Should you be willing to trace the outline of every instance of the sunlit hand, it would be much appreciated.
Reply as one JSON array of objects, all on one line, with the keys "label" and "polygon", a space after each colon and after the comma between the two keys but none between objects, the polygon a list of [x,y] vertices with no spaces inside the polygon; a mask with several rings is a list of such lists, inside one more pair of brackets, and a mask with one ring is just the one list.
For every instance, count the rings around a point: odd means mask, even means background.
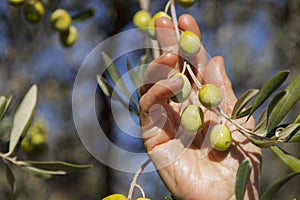
[{"label": "sunlit hand", "polygon": [[[180,115],[183,109],[189,104],[196,104],[200,105],[197,95],[197,87],[193,84],[193,90],[188,101],[181,103],[175,103],[169,100],[172,96],[180,91],[183,86],[183,78],[169,78],[170,74],[174,73],[174,70],[182,71],[183,60],[178,51],[176,35],[172,21],[167,18],[159,18],[156,22],[156,35],[161,49],[161,57],[151,62],[146,70],[144,77],[144,84],[141,89],[142,96],[140,102],[141,113],[140,118],[143,139],[145,147],[159,174],[165,184],[174,197],[178,200],[208,200],[235,199],[235,182],[237,170],[241,162],[245,159],[249,159],[253,169],[250,177],[250,181],[247,186],[245,199],[258,199],[261,161],[261,153],[260,149],[253,145],[243,136],[238,132],[234,126],[225,120],[215,111],[206,109],[202,107],[204,114],[204,125],[195,136],[185,133],[180,125]],[[220,107],[227,115],[231,114],[236,98],[232,89],[230,81],[226,75],[223,58],[219,56],[214,57],[209,60],[206,53],[203,45],[198,55],[188,60],[192,67],[198,79],[202,84],[211,83],[222,89],[223,99]],[[217,123],[224,123],[231,129],[233,140],[233,144],[228,151],[222,152],[214,150],[207,141],[207,136],[211,127]],[[178,26],[181,31],[189,30],[195,33],[201,38],[201,34],[196,22],[192,16],[185,14],[178,19]],[[247,128],[253,128],[254,124],[253,118],[243,125]]]}]

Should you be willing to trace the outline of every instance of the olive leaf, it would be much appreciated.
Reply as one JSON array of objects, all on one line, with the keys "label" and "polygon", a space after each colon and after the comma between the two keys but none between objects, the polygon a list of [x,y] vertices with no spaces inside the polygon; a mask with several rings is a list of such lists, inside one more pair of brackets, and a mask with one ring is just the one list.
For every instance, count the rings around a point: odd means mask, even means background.
[{"label": "olive leaf", "polygon": [[299,114],[293,123],[300,123],[300,114]]},{"label": "olive leaf", "polygon": [[81,12],[77,13],[76,14],[72,16],[72,22],[80,22],[92,17],[96,11],[96,9],[97,8],[93,7],[92,8],[85,10]]},{"label": "olive leaf", "polygon": [[113,62],[111,58],[103,51],[101,52],[103,60],[107,70],[107,72],[109,76],[112,81],[117,87],[130,101],[132,103],[138,108],[139,108],[139,106],[137,102],[132,98],[125,84],[121,78],[121,75],[117,67]]},{"label": "olive leaf", "polygon": [[289,85],[283,90],[285,93],[281,98],[276,101],[276,104],[272,105],[273,106],[268,123],[267,129],[270,131],[276,127],[282,120],[287,114],[296,102],[299,100],[300,96],[300,73],[295,79],[291,81]]},{"label": "olive leaf", "polygon": [[26,171],[35,176],[40,177],[38,178],[48,179],[52,178],[52,175],[63,175],[67,173],[59,171],[55,173],[51,172],[53,171],[48,171],[42,170],[38,168],[27,166],[23,166],[22,168]]},{"label": "olive leaf", "polygon": [[239,114],[248,103],[259,91],[258,89],[250,89],[248,90],[240,96],[234,106],[231,117],[233,119],[237,119],[237,118]]},{"label": "olive leaf", "polygon": [[300,172],[294,172],[296,173],[292,173],[287,175],[276,182],[265,190],[262,195],[260,199],[261,200],[272,200],[277,191],[286,183],[292,178],[295,177],[295,176],[300,174]]},{"label": "olive leaf", "polygon": [[265,109],[262,113],[257,122],[254,128],[254,130],[255,132],[260,129],[265,129],[267,125],[268,109]]},{"label": "olive leaf", "polygon": [[283,150],[276,146],[272,146],[271,148],[274,153],[294,172],[300,172],[300,160],[293,156],[288,154],[289,153],[284,152]]},{"label": "olive leaf", "polygon": [[[99,75],[97,75],[97,81],[100,88],[104,94],[108,97],[113,98],[114,96],[114,98],[118,97],[114,95],[113,97],[112,93],[113,95],[113,88],[109,85],[107,81],[103,76]],[[118,101],[121,98],[117,98]]]},{"label": "olive leaf", "polygon": [[244,160],[240,165],[237,171],[235,186],[235,191],[236,199],[239,200],[243,200],[244,198],[245,193],[246,189],[250,176],[252,169],[251,165],[249,164],[249,160]]},{"label": "olive leaf", "polygon": [[170,195],[168,196],[167,196],[163,199],[166,200],[175,200],[175,198],[174,198]]},{"label": "olive leaf", "polygon": [[5,168],[6,174],[6,178],[9,185],[10,185],[11,189],[11,190],[14,194],[16,189],[16,184],[14,175],[8,163],[4,162],[3,161]]},{"label": "olive leaf", "polygon": [[59,172],[70,173],[79,170],[87,169],[92,167],[92,165],[80,165],[68,163],[60,161],[27,161],[25,162],[29,165],[26,167],[32,167],[51,172]]},{"label": "olive leaf", "polygon": [[298,131],[290,137],[287,141],[288,143],[299,142],[300,142],[300,131],[298,128]]},{"label": "olive leaf", "polygon": [[[246,136],[249,141],[255,145],[262,148],[268,148],[274,145],[277,141],[276,139],[262,137],[257,135],[258,136],[254,136],[254,135],[252,136]],[[261,133],[261,135],[265,135],[266,133],[262,132],[264,133]]]},{"label": "olive leaf", "polygon": [[289,75],[289,71],[287,70],[279,72],[275,75],[265,83],[258,93],[254,100],[253,105],[248,118],[266,101],[275,90],[279,88]]},{"label": "olive leaf", "polygon": [[290,138],[296,133],[300,131],[300,123],[295,123],[297,124],[289,124],[287,127],[279,129],[280,130],[276,133],[275,133],[278,138],[279,141],[281,142],[285,142]]},{"label": "olive leaf", "polygon": [[135,71],[128,57],[126,61],[127,65],[127,69],[131,79],[136,88],[139,88],[141,83],[141,79],[140,78]]},{"label": "olive leaf", "polygon": [[0,99],[0,121],[2,120],[6,113],[10,105],[12,99],[11,95],[9,98],[7,98],[3,96],[1,96]]},{"label": "olive leaf", "polygon": [[16,112],[13,119],[13,124],[10,137],[9,150],[8,155],[10,155],[16,150],[17,146],[20,142],[21,138],[25,135],[29,127],[32,120],[33,115],[37,101],[37,86],[33,85],[28,91],[25,95]]}]

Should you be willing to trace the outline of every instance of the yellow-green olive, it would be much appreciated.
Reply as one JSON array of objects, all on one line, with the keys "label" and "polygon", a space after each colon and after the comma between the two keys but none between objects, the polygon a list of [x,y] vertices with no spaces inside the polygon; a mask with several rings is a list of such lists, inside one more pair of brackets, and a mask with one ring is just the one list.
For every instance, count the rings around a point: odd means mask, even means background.
[{"label": "yellow-green olive", "polygon": [[147,28],[151,19],[151,15],[148,11],[144,10],[139,10],[141,11],[136,12],[133,18],[133,22],[136,27],[139,28]]},{"label": "yellow-green olive", "polygon": [[137,200],[152,200],[148,198],[143,198],[139,197],[141,198],[137,198]]},{"label": "yellow-green olive", "polygon": [[223,124],[217,124],[211,129],[210,134],[210,142],[212,146],[215,150],[221,151],[225,151],[230,148],[230,147],[232,143],[232,138],[231,133],[227,126]]},{"label": "yellow-green olive", "polygon": [[171,98],[174,102],[180,103],[185,101],[190,97],[191,89],[191,85],[188,79],[184,74],[180,73],[177,73],[172,76],[172,77],[177,76],[179,76],[183,78],[184,82],[182,90],[177,94]]},{"label": "yellow-green olive", "polygon": [[71,46],[72,45],[76,42],[77,38],[77,30],[75,26],[71,26],[65,31],[61,31],[60,34],[60,40],[63,45],[67,47]]},{"label": "yellow-green olive", "polygon": [[10,5],[17,7],[22,6],[24,4],[25,0],[9,0]]},{"label": "yellow-green olive", "polygon": [[57,9],[51,14],[50,19],[51,26],[56,30],[59,31],[64,31],[68,29],[70,27],[72,19],[71,18],[69,14],[66,10],[62,9]]},{"label": "yellow-green olive", "polygon": [[181,123],[185,131],[190,132],[195,132],[197,131],[203,126],[204,118],[202,109],[199,106],[195,105],[188,105],[184,110],[181,115]]},{"label": "yellow-green olive", "polygon": [[176,0],[178,4],[180,4],[182,6],[187,8],[188,7],[192,6],[195,2],[195,0]]},{"label": "yellow-green olive", "polygon": [[222,99],[222,93],[220,89],[214,85],[212,84],[206,84],[200,89],[198,95],[200,103],[205,107],[211,109],[211,108],[215,108],[221,103]]},{"label": "yellow-green olive", "polygon": [[194,32],[189,31],[185,31],[181,33],[179,41],[179,45],[180,49],[184,56],[191,57],[191,56],[195,56],[200,50],[201,46],[201,42],[199,38]]},{"label": "yellow-green olive", "polygon": [[120,194],[113,194],[111,195],[106,197],[101,200],[127,200],[127,199],[124,195]]},{"label": "yellow-green olive", "polygon": [[24,4],[23,11],[24,18],[28,21],[32,23],[37,23],[41,18],[44,14],[45,13],[45,9],[43,3],[37,0],[30,0]]},{"label": "yellow-green olive", "polygon": [[151,38],[155,38],[155,20],[156,20],[161,17],[166,17],[170,18],[170,16],[166,15],[168,14],[162,11],[161,11],[157,13],[151,18],[151,19],[148,26],[148,32]]}]

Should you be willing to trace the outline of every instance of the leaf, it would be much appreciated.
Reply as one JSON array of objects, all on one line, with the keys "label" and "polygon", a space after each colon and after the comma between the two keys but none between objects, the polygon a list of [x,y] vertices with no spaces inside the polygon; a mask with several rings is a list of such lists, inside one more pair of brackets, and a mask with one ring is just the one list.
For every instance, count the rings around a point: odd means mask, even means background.
[{"label": "leaf", "polygon": [[114,96],[112,96],[113,92],[113,88],[109,85],[107,81],[103,76],[99,75],[97,75],[97,81],[100,88],[105,95],[111,98]]},{"label": "leaf", "polygon": [[9,165],[5,162],[3,162],[5,166],[6,176],[7,181],[9,184],[11,188],[11,191],[14,193],[16,189],[16,184],[14,175]]},{"label": "leaf", "polygon": [[85,20],[93,16],[96,11],[96,8],[94,7],[89,9],[88,9],[84,11],[78,13],[72,16],[72,22],[80,22]]},{"label": "leaf", "polygon": [[170,194],[169,196],[167,196],[163,199],[166,200],[175,200]]},{"label": "leaf", "polygon": [[255,124],[254,131],[256,132],[257,130],[266,128],[267,125],[268,109],[265,109],[262,113],[256,125]]},{"label": "leaf", "polygon": [[8,99],[6,97],[2,96],[0,98],[0,121],[2,120],[6,113],[10,105],[12,99],[11,95]]},{"label": "leaf", "polygon": [[52,175],[64,175],[65,173],[66,172],[57,171],[59,172],[48,171],[42,170],[34,167],[26,166],[22,166],[23,169],[32,174],[35,176],[40,177],[38,178],[48,179],[52,178]]},{"label": "leaf", "polygon": [[[262,148],[268,148],[274,145],[277,141],[276,139],[270,139],[262,137],[254,136],[250,136],[246,138],[255,145]],[[263,133],[262,135],[264,135]]]},{"label": "leaf", "polygon": [[232,112],[231,118],[233,119],[237,119],[237,117],[242,110],[247,104],[259,91],[260,90],[254,89],[250,89],[248,90],[240,96],[235,104],[235,105]]},{"label": "leaf", "polygon": [[286,183],[292,178],[295,176],[300,174],[300,172],[295,172],[297,173],[292,173],[287,175],[276,182],[265,190],[260,199],[261,200],[272,200],[276,192]]},{"label": "leaf", "polygon": [[300,123],[300,114],[299,114],[293,123]]},{"label": "leaf", "polygon": [[13,124],[11,132],[10,140],[9,149],[8,155],[10,155],[14,152],[22,137],[24,137],[31,123],[35,108],[37,101],[37,86],[33,85],[28,91],[25,95],[16,112],[13,119]]},{"label": "leaf", "polygon": [[250,176],[252,169],[251,165],[249,164],[249,160],[244,160],[239,167],[237,171],[235,186],[235,191],[236,199],[239,200],[243,200],[244,198],[245,193],[247,185],[249,181]]},{"label": "leaf", "polygon": [[299,100],[300,96],[300,74],[284,89],[285,93],[284,96],[278,101],[272,110],[268,123],[268,131],[270,131],[276,127],[282,120],[287,114],[296,102]]},{"label": "leaf", "polygon": [[131,79],[134,84],[136,88],[139,88],[141,84],[141,80],[137,75],[137,74],[133,68],[132,64],[131,64],[129,59],[127,57],[127,69]]},{"label": "leaf", "polygon": [[249,115],[250,111],[252,107],[253,106],[248,106],[250,107],[245,108],[241,111],[240,111],[236,117],[237,118],[241,118]]},{"label": "leaf", "polygon": [[285,142],[292,136],[299,131],[300,131],[300,123],[295,123],[297,124],[290,124],[286,127],[282,129],[278,132],[275,133],[277,137],[278,137],[280,142]]},{"label": "leaf", "polygon": [[294,172],[300,172],[300,160],[293,156],[288,154],[289,153],[286,153],[278,147],[276,146],[272,146],[271,148],[274,153]]},{"label": "leaf", "polygon": [[70,173],[79,170],[87,169],[92,167],[92,165],[80,165],[68,163],[60,161],[27,161],[28,166],[38,168],[42,170],[51,171],[62,171],[66,173]]},{"label": "leaf", "polygon": [[102,52],[102,57],[105,65],[107,69],[108,74],[113,83],[117,86],[117,87],[130,101],[132,103],[138,108],[139,108],[139,106],[137,102],[132,98],[123,81],[121,78],[121,75],[117,67],[113,62],[109,56],[103,51]]},{"label": "leaf", "polygon": [[300,130],[299,130],[286,141],[289,143],[296,142],[300,142]]},{"label": "leaf", "polygon": [[249,114],[249,116],[253,114],[270,96],[275,90],[279,88],[289,75],[289,71],[287,70],[279,72],[275,75],[265,83],[258,93],[255,99],[254,98],[253,106]]}]

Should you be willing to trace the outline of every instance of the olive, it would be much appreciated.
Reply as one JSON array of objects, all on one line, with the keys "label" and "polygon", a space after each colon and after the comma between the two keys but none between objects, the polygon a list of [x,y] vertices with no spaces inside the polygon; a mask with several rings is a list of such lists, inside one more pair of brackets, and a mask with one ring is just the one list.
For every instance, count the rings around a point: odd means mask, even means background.
[{"label": "olive", "polygon": [[61,31],[60,34],[60,40],[63,45],[67,47],[71,46],[72,45],[76,42],[77,38],[77,30],[75,26],[71,26],[65,31]]},{"label": "olive", "polygon": [[120,194],[113,194],[111,195],[106,197],[101,200],[127,200],[127,199],[124,195]]},{"label": "olive", "polygon": [[168,14],[162,11],[161,11],[157,13],[151,18],[151,19],[148,26],[148,32],[151,38],[155,38],[155,20],[161,17],[166,17],[170,18],[170,16],[166,15]]},{"label": "olive", "polygon": [[199,106],[191,104],[193,105],[188,105],[184,110],[181,115],[181,123],[185,131],[190,132],[195,132],[197,131],[203,126],[204,118],[202,109]]},{"label": "olive", "polygon": [[232,138],[231,133],[227,126],[223,124],[217,124],[211,129],[210,134],[210,142],[212,146],[215,150],[222,151],[226,151],[231,146],[232,142]]},{"label": "olive", "polygon": [[178,4],[179,4],[184,7],[187,8],[191,6],[195,3],[195,0],[176,0]]},{"label": "olive", "polygon": [[22,6],[24,4],[25,0],[9,0],[10,5],[17,7]]},{"label": "olive", "polygon": [[200,50],[201,46],[201,42],[199,38],[194,32],[189,31],[185,31],[181,33],[179,41],[179,45],[180,49],[184,56],[186,56],[190,57],[196,55]]},{"label": "olive", "polygon": [[207,84],[200,88],[198,95],[200,103],[205,107],[211,109],[211,108],[215,108],[221,103],[222,99],[222,93],[220,89],[214,85],[212,84]]},{"label": "olive", "polygon": [[171,98],[174,102],[180,103],[185,101],[190,97],[191,89],[191,85],[188,79],[184,74],[180,73],[177,73],[172,76],[172,77],[177,76],[181,76],[183,78],[184,82],[183,87],[181,91]]},{"label": "olive", "polygon": [[133,22],[136,27],[139,28],[147,28],[151,19],[151,15],[148,11],[144,10],[139,10],[141,11],[136,12],[133,18]]},{"label": "olive", "polygon": [[66,30],[70,27],[72,19],[71,18],[69,14],[66,10],[62,9],[57,9],[51,14],[50,18],[50,22],[52,27],[53,28],[58,31],[64,31]]},{"label": "olive", "polygon": [[28,21],[32,23],[37,23],[41,18],[44,14],[45,13],[45,9],[43,3],[37,0],[30,0],[24,4],[23,11],[24,18]]},{"label": "olive", "polygon": [[143,198],[139,197],[141,198],[137,198],[137,200],[152,200],[148,198]]}]

